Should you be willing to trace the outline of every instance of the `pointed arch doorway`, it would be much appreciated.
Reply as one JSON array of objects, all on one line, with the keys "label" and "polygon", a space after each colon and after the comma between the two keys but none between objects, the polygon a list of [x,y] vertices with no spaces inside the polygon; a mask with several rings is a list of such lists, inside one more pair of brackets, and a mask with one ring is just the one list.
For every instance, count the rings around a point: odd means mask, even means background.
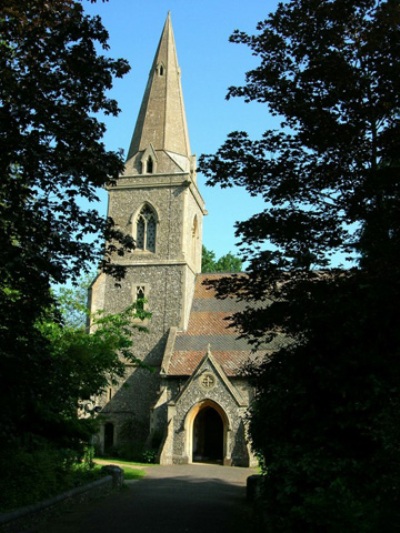
[{"label": "pointed arch doorway", "polygon": [[227,446],[228,418],[220,406],[210,400],[206,400],[196,405],[190,412],[188,417],[189,427],[189,452],[190,462],[197,462],[226,464]]}]

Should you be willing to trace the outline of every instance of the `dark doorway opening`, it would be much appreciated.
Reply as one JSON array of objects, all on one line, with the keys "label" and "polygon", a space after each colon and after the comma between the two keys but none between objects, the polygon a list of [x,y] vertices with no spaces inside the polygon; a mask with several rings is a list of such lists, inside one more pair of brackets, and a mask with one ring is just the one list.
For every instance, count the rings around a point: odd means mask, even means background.
[{"label": "dark doorway opening", "polygon": [[211,407],[206,407],[197,414],[193,427],[193,462],[203,462],[222,463],[223,459],[223,422],[218,412]]},{"label": "dark doorway opening", "polygon": [[114,426],[112,423],[108,422],[104,425],[104,452],[107,453],[111,452],[114,445]]}]

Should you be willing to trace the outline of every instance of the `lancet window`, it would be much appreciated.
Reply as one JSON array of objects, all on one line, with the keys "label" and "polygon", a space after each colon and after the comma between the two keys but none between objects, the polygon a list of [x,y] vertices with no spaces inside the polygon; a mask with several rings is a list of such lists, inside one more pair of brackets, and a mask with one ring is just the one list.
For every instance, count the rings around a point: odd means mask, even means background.
[{"label": "lancet window", "polygon": [[137,309],[139,312],[144,310],[145,291],[145,287],[143,286],[137,286],[136,289],[136,301]]}]

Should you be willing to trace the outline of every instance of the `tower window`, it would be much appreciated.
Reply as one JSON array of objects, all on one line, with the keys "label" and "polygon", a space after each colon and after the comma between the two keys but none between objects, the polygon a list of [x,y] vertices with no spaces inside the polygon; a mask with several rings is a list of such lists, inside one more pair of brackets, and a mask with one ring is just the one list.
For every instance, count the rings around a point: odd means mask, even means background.
[{"label": "tower window", "polygon": [[156,240],[156,217],[154,211],[146,204],[141,210],[138,216],[137,223],[136,241],[136,245],[138,249],[146,251],[155,252]]},{"label": "tower window", "polygon": [[149,318],[148,313],[148,299],[150,291],[150,287],[148,283],[141,284],[132,285],[132,300],[135,305],[136,314],[133,318],[133,322],[137,324],[146,324]]},{"label": "tower window", "polygon": [[137,311],[139,311],[139,312],[144,310],[145,288],[144,286],[143,286],[139,286],[137,287],[136,296],[136,301]]},{"label": "tower window", "polygon": [[162,65],[160,65],[159,72],[160,76],[163,76],[164,72],[164,69]]},{"label": "tower window", "polygon": [[148,174],[152,174],[153,172],[154,167],[153,163],[153,159],[149,156],[146,163],[146,171]]}]

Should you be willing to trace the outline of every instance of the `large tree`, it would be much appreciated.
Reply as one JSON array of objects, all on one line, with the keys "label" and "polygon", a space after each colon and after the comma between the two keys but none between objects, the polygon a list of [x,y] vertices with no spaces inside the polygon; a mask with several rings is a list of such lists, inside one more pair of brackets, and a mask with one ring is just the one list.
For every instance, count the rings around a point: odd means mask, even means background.
[{"label": "large tree", "polygon": [[107,150],[102,142],[105,126],[98,118],[99,114],[118,115],[118,105],[108,94],[114,76],[120,77],[129,70],[127,61],[110,59],[97,50],[107,50],[108,35],[99,18],[86,15],[80,2],[72,0],[3,0],[0,9],[0,330],[0,424],[2,428],[1,440],[5,444],[35,424],[30,414],[37,397],[46,393],[46,371],[51,365],[51,352],[48,341],[36,326],[53,302],[50,289],[51,283],[61,283],[78,274],[89,262],[100,260],[107,265],[107,251],[92,242],[95,235],[99,244],[106,239],[116,247],[124,243],[124,237],[112,228],[112,221],[105,221],[90,204],[97,199],[98,188],[113,183],[124,166],[121,154]]},{"label": "large tree", "polygon": [[[266,514],[272,531],[372,531],[399,526],[397,513],[400,472],[396,455],[400,440],[396,422],[399,406],[399,312],[396,302],[400,295],[399,273],[400,239],[400,161],[400,6],[396,0],[293,0],[282,4],[259,25],[255,36],[236,31],[231,41],[248,45],[261,63],[247,75],[246,86],[229,88],[229,95],[267,104],[269,111],[283,120],[279,131],[267,130],[260,140],[251,140],[245,132],[233,132],[215,156],[202,156],[201,167],[211,185],[238,186],[265,199],[266,210],[236,224],[244,257],[250,261],[249,275],[220,282],[221,294],[234,290],[258,305],[235,317],[240,330],[258,343],[283,332],[291,341],[254,374],[257,395],[252,410],[251,429],[254,445],[265,465]],[[337,257],[350,259],[352,267],[344,272],[329,268]]]}]

